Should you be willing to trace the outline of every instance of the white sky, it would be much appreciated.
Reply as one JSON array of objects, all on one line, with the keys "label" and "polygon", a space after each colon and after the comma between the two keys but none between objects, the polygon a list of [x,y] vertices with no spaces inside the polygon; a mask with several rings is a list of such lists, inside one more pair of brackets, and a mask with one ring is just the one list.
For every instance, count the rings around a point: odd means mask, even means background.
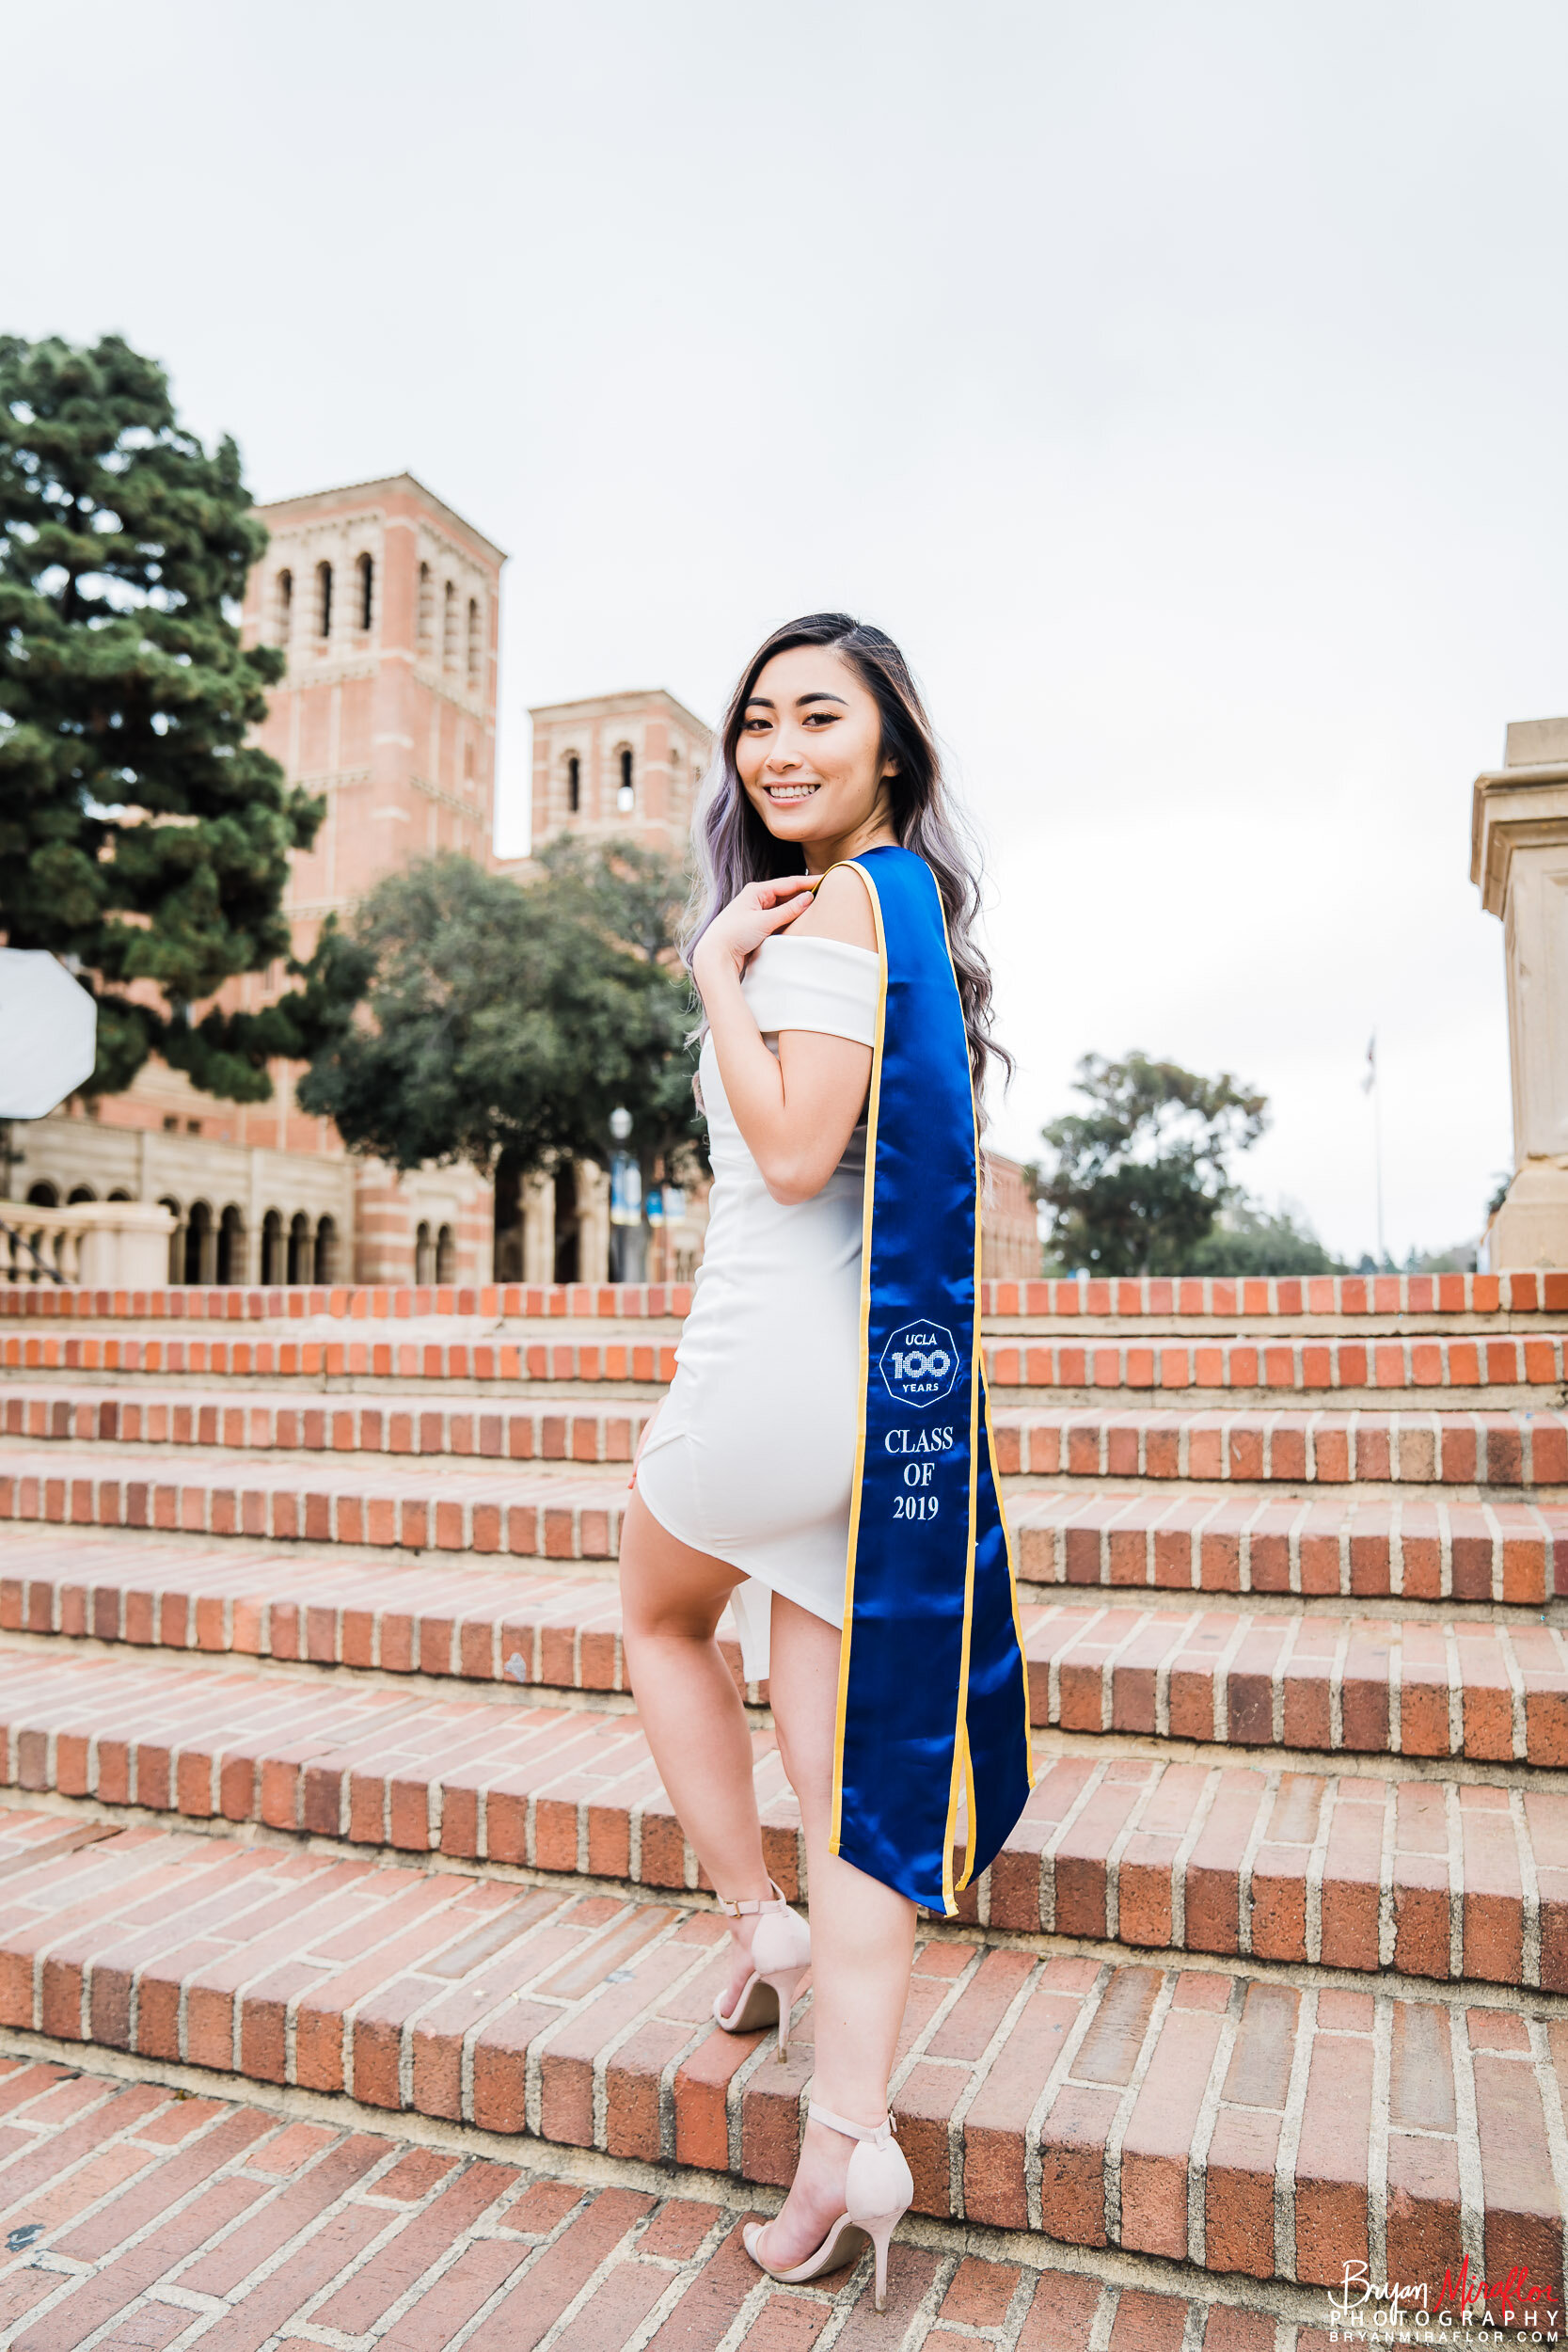
[{"label": "white sky", "polygon": [[1254,1188],[1301,1203],[1332,1247],[1357,1256],[1375,1232],[1370,1110],[1357,1086],[1374,1025],[1385,1077],[1386,1241],[1397,1255],[1469,1236],[1511,1152],[1500,934],[1468,883],[1469,783],[1500,757],[1504,722],[1568,710],[1565,228],[1568,14],[1527,0],[472,0],[444,12],[397,0],[275,0],[263,10],[187,0],[59,0],[42,10],[0,0],[8,71],[7,179],[27,219],[0,260],[0,326],[86,341],[113,328],[165,360],[190,422],[236,435],[261,499],[409,469],[512,552],[503,630],[502,847],[525,835],[528,704],[663,683],[709,719],[758,636],[797,611],[845,606],[905,644],[990,845],[1001,1025],[1022,1064],[995,1140],[1027,1157],[1084,1051],[1139,1047],[1261,1085],[1275,1122],[1243,1170]]}]

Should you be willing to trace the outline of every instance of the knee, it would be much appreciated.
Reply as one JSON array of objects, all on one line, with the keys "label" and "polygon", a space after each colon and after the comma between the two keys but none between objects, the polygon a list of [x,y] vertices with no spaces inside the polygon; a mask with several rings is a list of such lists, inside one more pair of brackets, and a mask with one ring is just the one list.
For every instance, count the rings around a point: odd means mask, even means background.
[{"label": "knee", "polygon": [[711,1612],[654,1589],[640,1589],[636,1578],[623,1579],[622,1602],[623,1640],[632,1642],[679,1642],[702,1645],[713,1641],[718,1617]]}]

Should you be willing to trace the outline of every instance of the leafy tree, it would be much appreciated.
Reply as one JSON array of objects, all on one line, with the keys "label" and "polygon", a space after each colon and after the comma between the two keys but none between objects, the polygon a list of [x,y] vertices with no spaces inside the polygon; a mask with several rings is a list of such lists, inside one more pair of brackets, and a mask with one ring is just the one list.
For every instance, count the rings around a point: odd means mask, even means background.
[{"label": "leafy tree", "polygon": [[1133,1051],[1117,1062],[1094,1054],[1082,1058],[1074,1084],[1091,1108],[1053,1121],[1041,1132],[1054,1157],[1048,1170],[1029,1169],[1036,1194],[1053,1213],[1047,1247],[1065,1263],[1116,1276],[1180,1272],[1239,1191],[1229,1174],[1230,1155],[1252,1146],[1267,1124],[1267,1098],[1243,1089],[1228,1073],[1211,1079]]},{"label": "leafy tree", "polygon": [[525,887],[450,853],[383,877],[356,911],[346,930],[329,923],[308,969],[307,1021],[318,1042],[298,1093],[303,1107],[333,1117],[350,1148],[375,1153],[403,1168],[463,1157],[489,1171],[503,1152],[523,1172],[559,1156],[608,1161],[610,1112],[623,1105],[633,1117],[631,1146],[645,1163],[692,1150],[696,1132],[690,1059],[682,1041],[692,1021],[690,988],[673,945],[685,878],[672,862],[633,847],[598,854],[568,840],[544,850],[541,877]]},{"label": "leafy tree", "polygon": [[1231,1277],[1329,1274],[1347,1270],[1323,1247],[1313,1232],[1283,1206],[1271,1213],[1254,1200],[1239,1198],[1220,1213],[1208,1236],[1186,1254],[1179,1270],[1184,1274]]},{"label": "leafy tree", "polygon": [[99,1057],[89,1091],[122,1089],[153,1051],[208,1092],[256,1102],[271,1094],[266,1059],[299,1047],[290,1007],[189,1017],[229,979],[290,954],[290,930],[280,906],[292,850],[309,846],[323,805],[286,785],[280,766],[245,739],[265,713],[264,686],[281,675],[282,656],[271,648],[241,649],[234,612],[267,535],[252,513],[232,440],[210,453],[177,419],[163,369],[113,336],[87,349],[0,336],[0,920],[12,946],[47,949],[78,961],[99,996]]}]

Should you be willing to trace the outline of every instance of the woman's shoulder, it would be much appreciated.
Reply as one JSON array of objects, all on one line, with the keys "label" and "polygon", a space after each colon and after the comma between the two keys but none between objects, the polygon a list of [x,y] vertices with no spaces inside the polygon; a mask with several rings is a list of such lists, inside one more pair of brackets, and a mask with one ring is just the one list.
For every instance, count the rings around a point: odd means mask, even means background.
[{"label": "woman's shoulder", "polygon": [[857,872],[847,865],[832,868],[817,887],[813,903],[789,928],[785,936],[799,940],[811,939],[846,945],[874,953],[878,950],[876,930],[868,889]]}]

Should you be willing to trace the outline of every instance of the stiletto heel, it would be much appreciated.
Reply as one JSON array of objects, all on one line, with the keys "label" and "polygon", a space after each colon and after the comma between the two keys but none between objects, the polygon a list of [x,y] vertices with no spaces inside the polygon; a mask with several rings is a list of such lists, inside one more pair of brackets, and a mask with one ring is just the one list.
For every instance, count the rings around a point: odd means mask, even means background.
[{"label": "stiletto heel", "polygon": [[752,1973],[728,2014],[724,2012],[721,1994],[715,1997],[713,2016],[722,2030],[732,2033],[753,2031],[777,2022],[779,2028],[778,2059],[787,2058],[792,2012],[799,1987],[810,1965],[810,1925],[791,1908],[772,1880],[773,1898],[732,1902],[717,1898],[725,1915],[759,1915],[751,1952]]},{"label": "stiletto heel", "polygon": [[855,2260],[869,2243],[873,2251],[875,2310],[885,2312],[888,2249],[895,2232],[912,2200],[913,2185],[908,2164],[896,2143],[891,2115],[876,2129],[854,2123],[812,2102],[807,2106],[810,2118],[855,2140],[846,2182],[846,2212],[832,2225],[817,2251],[788,2270],[774,2269],[757,2250],[763,2224],[747,2223],[742,2239],[752,2261],[782,2283],[803,2283]]}]

